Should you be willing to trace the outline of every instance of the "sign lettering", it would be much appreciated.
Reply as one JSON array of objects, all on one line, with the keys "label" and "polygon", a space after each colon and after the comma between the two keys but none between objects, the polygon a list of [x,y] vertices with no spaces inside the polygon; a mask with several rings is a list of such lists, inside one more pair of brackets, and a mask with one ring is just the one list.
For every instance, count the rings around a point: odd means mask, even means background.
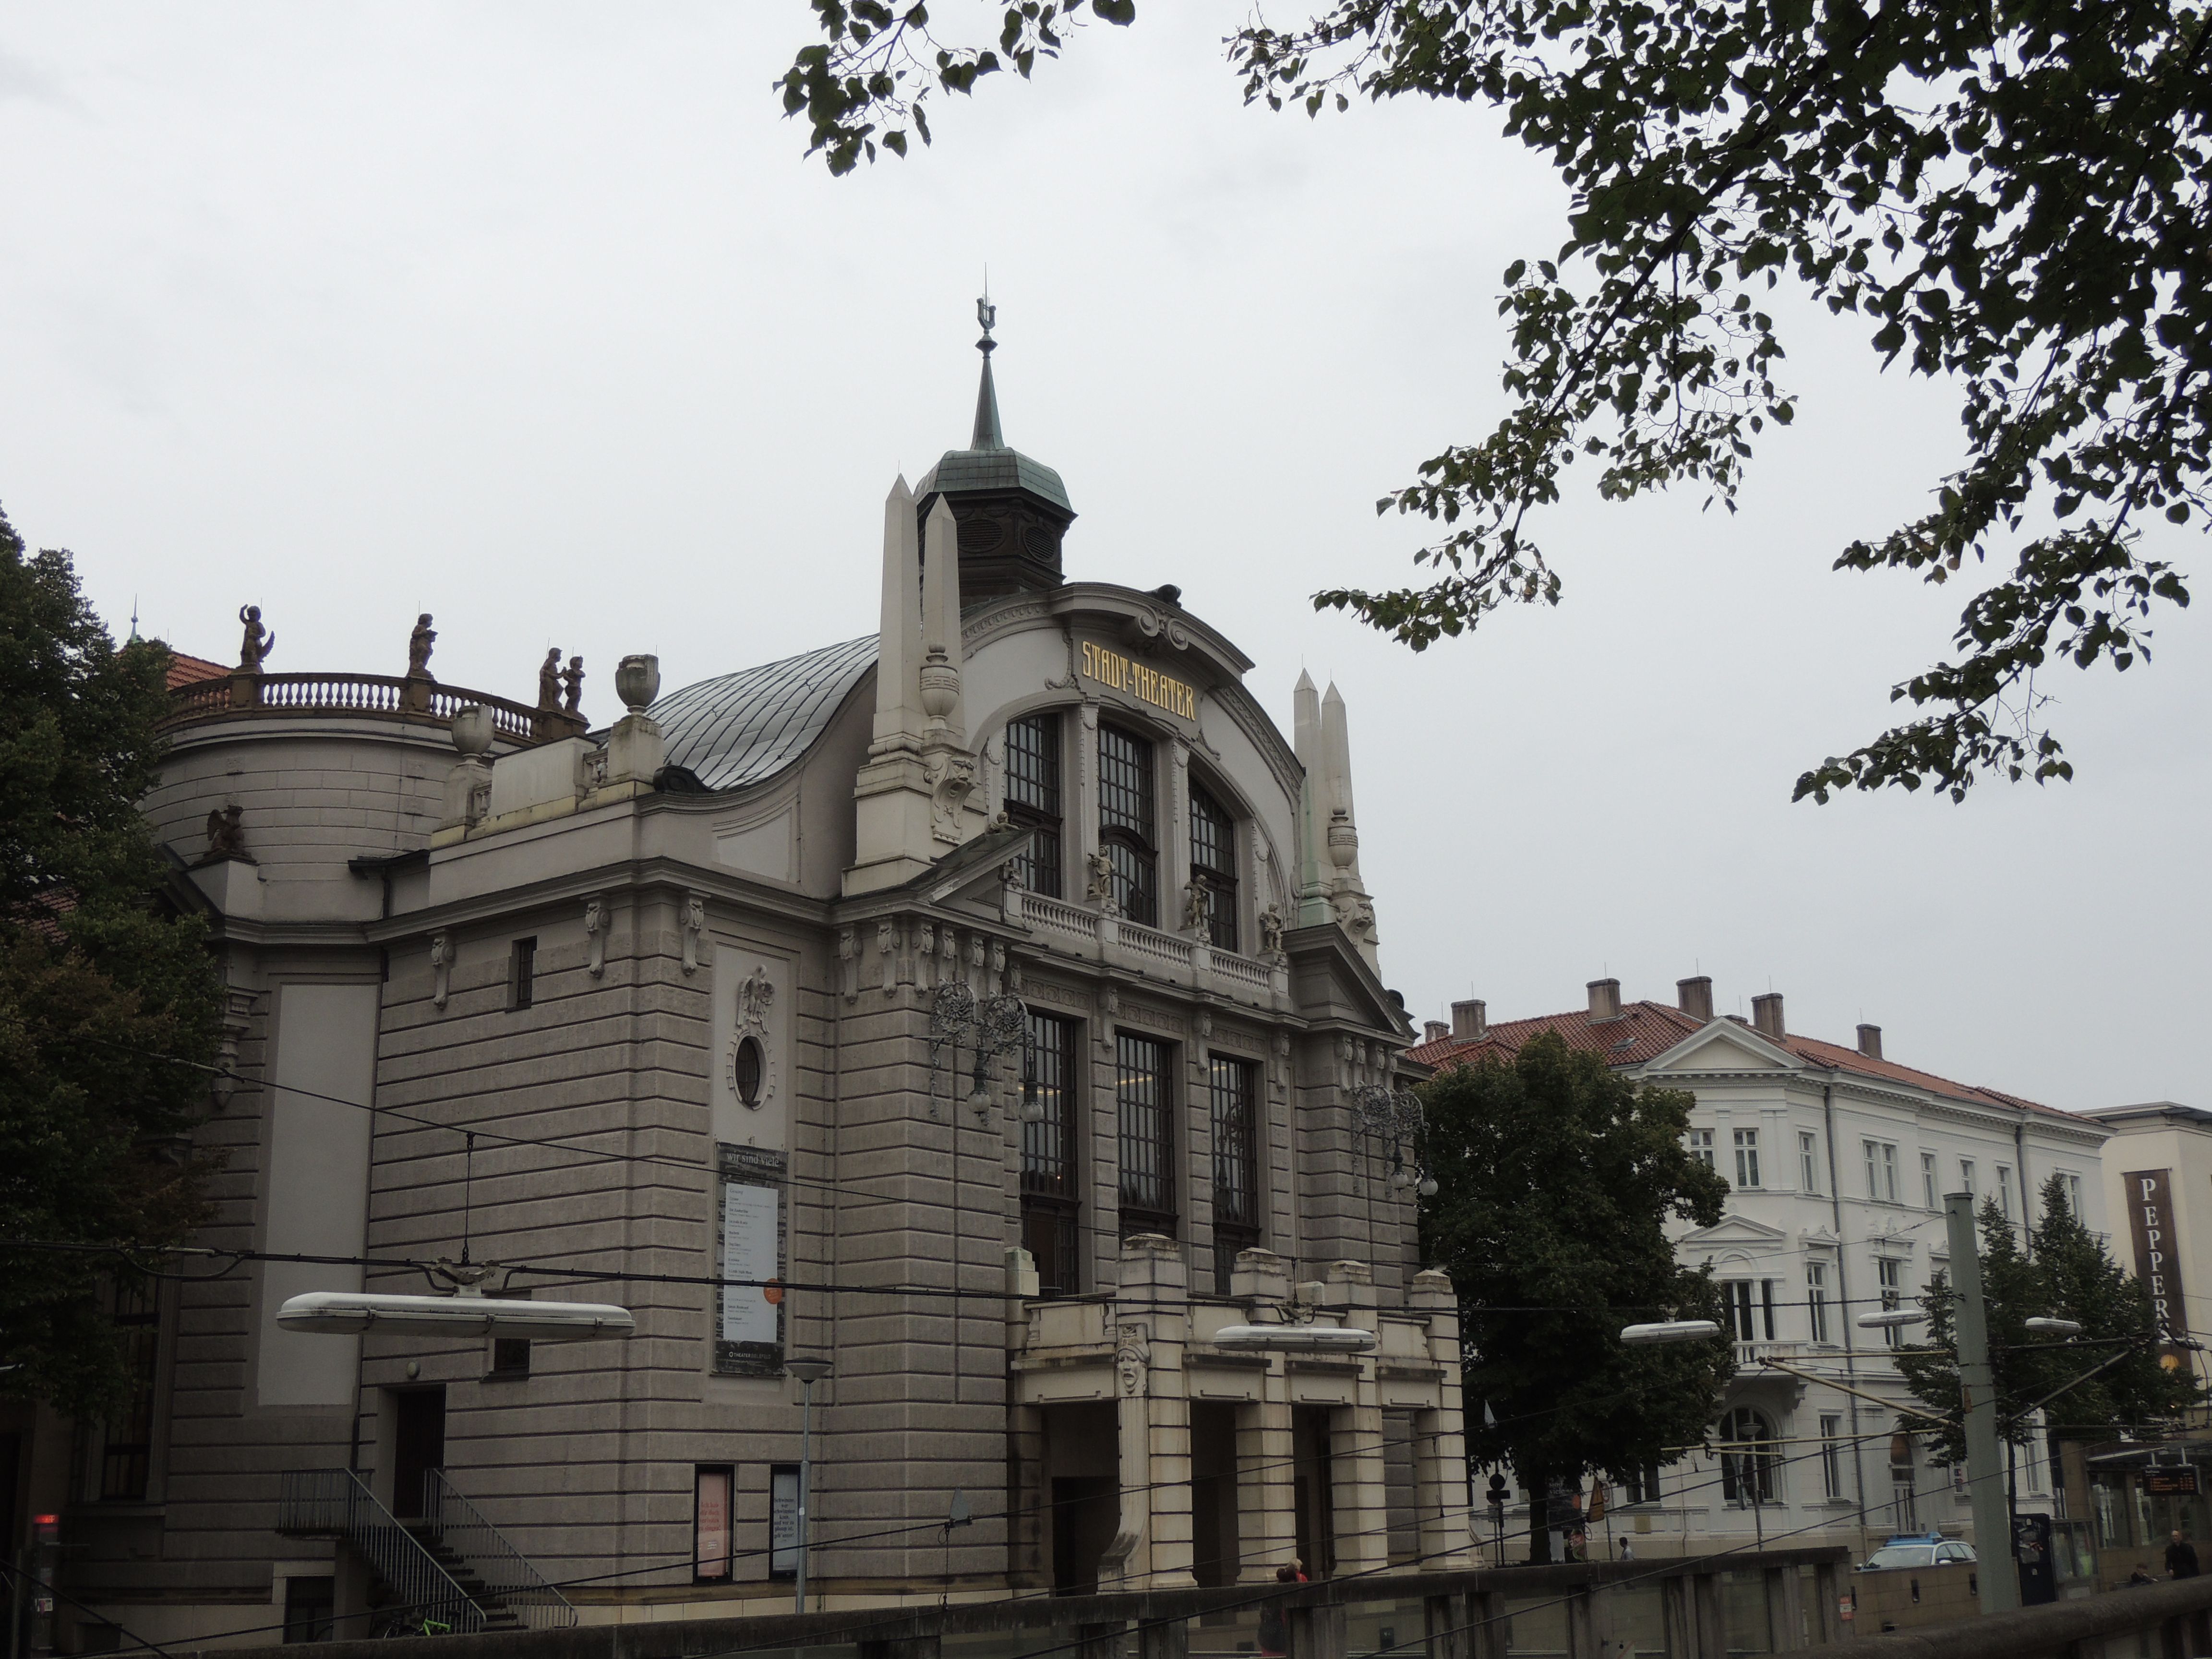
[{"label": "sign lettering", "polygon": [[2160,1329],[2172,1337],[2185,1334],[2188,1329],[2180,1267],[2175,1249],[2170,1170],[2129,1172],[2123,1176],[2124,1191],[2128,1194],[2130,1224],[2138,1274],[2150,1295],[2155,1321]]},{"label": "sign lettering", "polygon": [[1186,720],[1196,720],[1196,690],[1190,684],[1161,673],[1149,665],[1087,640],[1080,645],[1080,664],[1083,675],[1100,685],[1127,693]]}]

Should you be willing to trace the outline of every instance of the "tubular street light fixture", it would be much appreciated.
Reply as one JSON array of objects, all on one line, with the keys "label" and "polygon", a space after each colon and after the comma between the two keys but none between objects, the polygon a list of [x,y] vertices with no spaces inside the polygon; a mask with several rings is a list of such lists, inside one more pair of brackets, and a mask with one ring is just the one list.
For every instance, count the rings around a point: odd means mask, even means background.
[{"label": "tubular street light fixture", "polygon": [[1899,1308],[1867,1312],[1856,1316],[1855,1323],[1862,1329],[1893,1329],[1923,1323],[1927,1317],[1925,1311],[1917,1308]]},{"label": "tubular street light fixture", "polygon": [[2079,1334],[2082,1328],[2079,1322],[2055,1316],[2033,1316],[2024,1321],[2025,1328],[2029,1332],[2057,1336],[2071,1336]]},{"label": "tubular street light fixture", "polygon": [[1622,1328],[1619,1337],[1624,1343],[1637,1346],[1646,1346],[1695,1341],[1721,1335],[1721,1328],[1717,1322],[1711,1320],[1686,1320],[1632,1324]]},{"label": "tubular street light fixture", "polygon": [[831,1361],[820,1356],[791,1356],[783,1362],[785,1372],[800,1380],[803,1391],[802,1452],[798,1486],[796,1523],[797,1542],[794,1612],[803,1613],[805,1610],[809,1533],[808,1516],[811,1480],[811,1419],[812,1388],[831,1372]]},{"label": "tubular street light fixture", "polygon": [[635,1330],[635,1319],[627,1309],[610,1304],[495,1298],[465,1289],[451,1297],[322,1291],[289,1297],[278,1310],[277,1322],[283,1330],[303,1333],[351,1334],[413,1334],[441,1337],[491,1336],[553,1341],[627,1337]]}]

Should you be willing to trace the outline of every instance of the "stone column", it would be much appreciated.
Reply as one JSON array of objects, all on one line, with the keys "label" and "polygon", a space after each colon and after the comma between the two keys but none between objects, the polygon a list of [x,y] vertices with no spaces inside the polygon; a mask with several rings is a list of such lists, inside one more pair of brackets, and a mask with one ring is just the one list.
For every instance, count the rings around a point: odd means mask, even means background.
[{"label": "stone column", "polygon": [[1474,1566],[1471,1508],[1464,1432],[1460,1328],[1455,1295],[1449,1276],[1431,1269],[1417,1274],[1407,1299],[1410,1309],[1427,1311],[1429,1358],[1443,1370],[1438,1409],[1414,1413],[1414,1461],[1420,1571],[1455,1571]]},{"label": "stone column", "polygon": [[1119,1589],[1194,1588],[1188,1390],[1183,1357],[1188,1337],[1186,1274],[1176,1242],[1155,1235],[1140,1235],[1122,1242],[1119,1300],[1126,1313],[1117,1308],[1115,1360],[1124,1530],[1133,1522],[1140,1533],[1125,1559]]},{"label": "stone column", "polygon": [[[1353,1406],[1333,1408],[1330,1423],[1335,1577],[1381,1571],[1387,1565],[1389,1548],[1385,1466],[1382,1446],[1382,1415],[1373,1358],[1361,1360]],[[1371,1269],[1364,1262],[1340,1261],[1329,1265],[1322,1304],[1340,1313],[1346,1324],[1374,1329],[1375,1306]]]},{"label": "stone column", "polygon": [[[1262,1400],[1237,1408],[1237,1446],[1238,1533],[1240,1543],[1240,1584],[1273,1583],[1274,1572],[1296,1555],[1294,1441],[1287,1370],[1281,1357],[1274,1357],[1261,1382]],[[1287,1263],[1275,1253],[1256,1249],[1239,1252],[1232,1277],[1232,1294],[1248,1308],[1254,1323],[1279,1323],[1281,1307],[1291,1296]]]},{"label": "stone column", "polygon": [[1164,930],[1195,938],[1200,936],[1187,927],[1185,911],[1185,889],[1191,878],[1191,854],[1189,832],[1189,745],[1178,737],[1170,741],[1167,795],[1163,805],[1164,822],[1158,825],[1158,845],[1161,857],[1162,924]]}]

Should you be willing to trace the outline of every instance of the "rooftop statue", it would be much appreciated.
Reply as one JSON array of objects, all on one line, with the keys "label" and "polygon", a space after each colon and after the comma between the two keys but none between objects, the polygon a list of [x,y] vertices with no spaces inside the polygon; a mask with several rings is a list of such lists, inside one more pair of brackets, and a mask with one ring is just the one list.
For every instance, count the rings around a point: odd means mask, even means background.
[{"label": "rooftop statue", "polygon": [[561,649],[556,647],[550,649],[539,671],[538,707],[540,710],[555,711],[561,708]]},{"label": "rooftop statue", "polygon": [[431,626],[432,613],[421,613],[410,637],[408,677],[429,678],[427,665],[437,635]]},{"label": "rooftop statue", "polygon": [[581,687],[586,676],[581,655],[571,656],[568,667],[558,676],[565,690],[564,711],[570,715],[580,715]]},{"label": "rooftop statue", "polygon": [[239,611],[239,619],[245,625],[238,667],[244,672],[258,673],[266,657],[274,650],[275,635],[263,627],[261,609],[257,605],[246,605]]}]

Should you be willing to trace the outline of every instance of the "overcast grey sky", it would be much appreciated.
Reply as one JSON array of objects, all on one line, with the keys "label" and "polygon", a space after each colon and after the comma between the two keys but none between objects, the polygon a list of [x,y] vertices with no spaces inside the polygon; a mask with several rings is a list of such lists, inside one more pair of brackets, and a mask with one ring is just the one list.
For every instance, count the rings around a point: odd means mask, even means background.
[{"label": "overcast grey sky", "polygon": [[[1133,30],[1088,28],[1068,61],[938,112],[936,148],[841,181],[806,160],[769,87],[811,26],[801,0],[701,3],[139,3],[18,0],[0,18],[0,501],[33,545],[66,545],[118,635],[131,613],[182,650],[228,659],[241,602],[262,604],[280,640],[273,667],[399,672],[414,613],[436,613],[441,678],[523,697],[549,645],[587,657],[587,712],[606,718],[617,656],[657,651],[670,686],[872,629],[882,494],[964,439],[974,396],[973,302],[986,263],[1000,313],[1000,388],[1010,441],[1060,470],[1080,515],[1066,544],[1069,574],[1150,586],[1169,580],[1258,661],[1249,684],[1284,726],[1300,665],[1343,689],[1386,974],[1419,1018],[1476,994],[1498,1019],[1579,1006],[1584,981],[1610,971],[1637,998],[1705,971],[1724,1012],[1779,988],[1793,1029],[1846,1042],[1860,1018],[1882,1024],[1892,1059],[2073,1108],[2167,1097],[2197,1102],[2212,777],[2207,607],[2162,622],[2149,668],[2047,677],[2079,781],[2050,789],[1984,785],[1966,806],[1901,796],[1790,805],[1795,775],[1887,722],[1888,686],[1941,655],[1965,592],[1828,570],[1838,547],[1911,514],[1958,442],[1942,390],[1877,373],[1858,325],[1785,307],[1799,421],[1767,440],[1737,515],[1683,495],[1620,507],[1576,496],[1544,526],[1567,596],[1417,657],[1306,601],[1322,585],[1401,581],[1421,526],[1371,509],[1423,458],[1496,418],[1499,271],[1559,243],[1562,193],[1482,110],[1407,106],[1315,122],[1243,109],[1218,47],[1242,6],[1152,0]],[[2200,538],[2165,532],[2186,568]]]}]

